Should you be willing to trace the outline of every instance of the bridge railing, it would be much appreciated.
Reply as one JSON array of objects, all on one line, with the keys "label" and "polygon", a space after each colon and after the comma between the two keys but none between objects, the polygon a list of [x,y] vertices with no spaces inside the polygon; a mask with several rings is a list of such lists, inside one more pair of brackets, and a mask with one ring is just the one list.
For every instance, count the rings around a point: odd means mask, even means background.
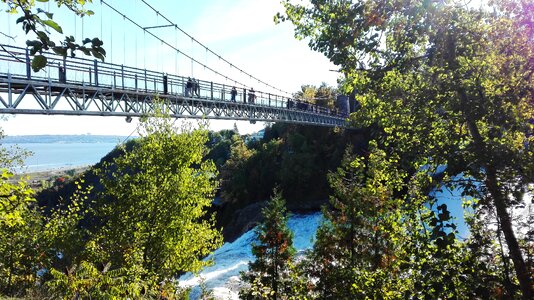
[{"label": "bridge railing", "polygon": [[[13,77],[18,77],[26,79],[54,81],[63,84],[73,84],[96,87],[108,88],[114,90],[133,90],[137,92],[164,95],[174,95],[192,98],[198,98],[216,101],[222,101],[232,103],[231,96],[232,86],[203,80],[194,80],[199,85],[199,90],[188,90],[187,85],[189,78],[181,76],[100,61],[77,57],[65,57],[49,52],[42,52],[48,62],[44,72],[33,72],[28,49],[14,46],[0,45],[0,64],[8,66],[0,68],[0,73],[8,72]],[[234,101],[251,105],[283,108],[294,110],[308,111],[316,114],[331,115],[345,117],[330,109],[274,94],[255,90],[251,98],[251,90],[239,87]]]}]

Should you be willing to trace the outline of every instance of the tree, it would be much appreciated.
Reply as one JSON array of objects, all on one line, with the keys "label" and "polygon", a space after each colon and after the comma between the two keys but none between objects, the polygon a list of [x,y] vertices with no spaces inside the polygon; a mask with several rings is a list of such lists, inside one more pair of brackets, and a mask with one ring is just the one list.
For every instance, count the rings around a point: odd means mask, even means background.
[{"label": "tree", "polygon": [[[88,231],[84,251],[70,268],[74,268],[73,274],[96,274],[89,265],[104,266],[109,263],[109,272],[120,269],[123,282],[131,285],[130,292],[119,297],[129,296],[138,297],[137,293],[159,290],[162,284],[171,282],[180,272],[197,272],[212,262],[202,259],[222,244],[221,232],[214,227],[214,215],[207,215],[207,210],[211,204],[215,189],[217,172],[212,162],[204,159],[207,152],[206,144],[208,135],[205,129],[193,130],[184,126],[179,134],[168,116],[162,112],[156,117],[143,119],[139,131],[141,138],[132,143],[132,148],[103,166],[99,172],[101,187],[95,188],[96,196],[95,200],[86,206],[84,219],[90,226],[85,225]],[[83,267],[79,273],[75,266]]]},{"label": "tree", "polygon": [[294,94],[295,98],[325,107],[333,108],[335,104],[336,96],[336,89],[327,85],[324,81],[319,87],[311,85],[302,85],[301,90]]},{"label": "tree", "polygon": [[218,132],[209,131],[209,140],[207,146],[210,150],[206,158],[214,161],[217,169],[220,169],[230,157],[231,147],[234,139],[233,139],[237,132],[230,130],[222,130]]},{"label": "tree", "polygon": [[[4,168],[12,172],[18,168],[24,165],[24,160],[33,153],[30,151],[26,150],[19,147],[15,145],[8,148],[0,144],[0,168]],[[0,127],[0,142],[6,135],[4,130]],[[7,120],[7,116],[0,116],[0,121],[4,121]]]},{"label": "tree", "polygon": [[273,196],[265,208],[262,209],[263,220],[255,230],[258,238],[258,244],[253,244],[252,248],[252,252],[256,259],[254,262],[249,263],[249,271],[242,273],[242,278],[252,286],[240,291],[240,297],[247,299],[280,299],[288,295],[289,287],[288,277],[289,269],[289,263],[295,251],[292,245],[292,233],[287,226],[288,216],[285,206],[285,202],[280,193],[275,188]]},{"label": "tree", "polygon": [[16,183],[11,183],[10,179],[14,175],[3,168],[2,170],[0,185],[0,295],[23,295],[26,290],[34,285],[37,279],[35,274],[37,270],[35,268],[38,264],[39,251],[38,247],[37,238],[41,228],[41,219],[39,213],[32,204],[35,200],[33,197],[34,192],[23,179]]},{"label": "tree", "polygon": [[[1,0],[7,7],[6,12],[12,14],[23,14],[16,21],[17,24],[21,24],[23,31],[27,34],[31,32],[35,35],[35,39],[25,41],[30,50],[30,55],[34,56],[32,60],[32,69],[36,72],[45,67],[47,63],[47,59],[41,52],[51,50],[64,57],[68,55],[74,57],[76,51],[80,51],[87,55],[91,55],[99,59],[104,60],[106,52],[102,47],[103,43],[100,39],[96,37],[92,39],[86,38],[79,45],[73,36],[66,36],[64,40],[60,42],[51,41],[49,29],[52,29],[58,33],[63,35],[63,29],[57,22],[53,20],[53,14],[41,8],[35,8],[35,0]],[[76,15],[80,17],[91,16],[94,12],[83,7],[86,2],[92,3],[92,0],[51,0],[59,7],[64,6]],[[50,0],[39,0],[39,2],[49,2]]]},{"label": "tree", "polygon": [[[512,0],[489,2],[493,11],[472,9],[468,6],[447,1],[423,1],[417,2],[401,0],[379,1],[318,0],[308,5],[294,4],[284,0],[285,15],[278,14],[278,20],[290,20],[294,25],[297,38],[309,38],[310,47],[325,54],[333,62],[338,65],[345,76],[345,92],[355,94],[361,108],[352,118],[356,126],[363,126],[372,130],[374,138],[389,155],[398,155],[405,171],[411,174],[424,167],[435,170],[440,165],[448,166],[442,177],[452,185],[462,186],[469,195],[481,200],[480,206],[491,206],[495,210],[524,300],[532,298],[531,273],[526,266],[509,211],[522,202],[520,197],[534,181],[533,121],[534,117],[533,93],[534,53],[533,9],[530,1]],[[473,178],[480,184],[480,189],[473,189],[465,178]],[[453,176],[458,174],[465,176],[455,181]]]},{"label": "tree", "polygon": [[[362,156],[353,156],[347,153],[340,168],[328,176],[334,192],[329,205],[322,210],[325,218],[317,233],[317,240],[312,250],[300,266],[300,274],[305,274],[312,298],[327,299],[392,299],[407,298],[436,299],[453,297],[462,299],[489,298],[501,286],[495,279],[495,272],[489,269],[495,264],[481,259],[484,250],[473,240],[461,241],[456,239],[456,225],[445,204],[437,204],[436,199],[424,192],[431,182],[431,176],[424,170],[417,174],[409,184],[404,183],[403,171],[398,168],[396,159],[387,157],[386,153],[376,147],[376,143],[371,142],[367,153]],[[408,186],[412,187],[408,193],[399,193]]]},{"label": "tree", "polygon": [[401,185],[400,177],[393,172],[388,172],[389,162],[382,151],[372,151],[365,157],[355,157],[347,151],[341,166],[336,171],[329,174],[329,181],[334,191],[330,201],[331,205],[323,208],[325,220],[318,230],[316,243],[304,266],[309,270],[310,282],[315,282],[314,289],[320,299],[344,299],[365,298],[384,299],[401,297],[409,285],[400,278],[410,278],[399,271],[399,263],[403,258],[401,251],[402,239],[406,226],[411,220],[402,215],[402,200],[394,197],[392,192]]},{"label": "tree", "polygon": [[[1,174],[0,183],[0,295],[22,295],[37,282],[36,268],[41,262],[42,256],[38,238],[41,230],[42,220],[40,213],[35,203],[34,192],[28,184],[25,176],[15,181],[13,171],[22,166],[25,158],[32,153],[16,146],[8,148],[0,146],[0,170]],[[5,136],[4,131],[0,128],[0,140]]]},{"label": "tree", "polygon": [[217,173],[212,162],[204,159],[207,152],[206,144],[208,136],[207,130],[193,130],[184,127],[180,135],[167,117],[143,119],[140,133],[144,138],[129,144],[130,149],[123,148],[124,153],[100,169],[101,183],[93,192],[91,187],[86,188],[83,179],[75,182],[75,191],[68,201],[60,199],[57,206],[44,216],[34,203],[33,192],[24,180],[14,183],[10,181],[12,174],[3,168],[0,184],[0,291],[2,295],[26,296],[27,289],[40,289],[41,295],[67,299],[73,297],[120,298],[163,297],[170,299],[183,296],[177,293],[173,279],[178,273],[190,271],[195,272],[212,262],[203,260],[211,251],[222,244],[221,232],[214,228],[214,216],[206,215],[214,194]]},{"label": "tree", "polygon": [[249,149],[240,135],[235,135],[231,138],[233,142],[230,148],[230,156],[223,166],[221,171],[222,183],[222,194],[225,199],[232,202],[235,202],[249,196],[247,174],[245,168],[247,162],[256,152],[256,151]]}]

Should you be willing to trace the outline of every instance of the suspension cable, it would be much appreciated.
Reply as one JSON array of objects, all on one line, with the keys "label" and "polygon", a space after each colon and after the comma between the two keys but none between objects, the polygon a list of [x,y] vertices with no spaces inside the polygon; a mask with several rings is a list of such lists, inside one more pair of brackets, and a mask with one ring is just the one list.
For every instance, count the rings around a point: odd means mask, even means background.
[{"label": "suspension cable", "polygon": [[175,28],[179,30],[184,34],[190,38],[195,42],[220,59],[229,65],[230,65],[230,68],[234,68],[241,73],[253,79],[266,86],[281,92],[291,95],[291,93],[287,92],[269,84],[263,81],[252,75],[240,68],[231,63],[220,55],[216,53],[212,50],[197,40],[192,36],[186,32],[181,28],[175,24],[165,16],[162,14],[151,5],[144,0],[141,0],[142,2],[159,15],[161,15],[166,21],[175,26]]},{"label": "suspension cable", "polygon": [[[191,56],[174,47],[166,41],[147,30],[127,16],[122,13],[105,1],[101,0],[101,2],[107,6],[118,14],[122,16],[136,26],[144,31],[145,35],[147,33],[164,44],[170,47],[183,55],[187,58],[190,59],[197,64],[201,66],[204,66],[204,64],[200,62]],[[208,66],[205,66],[207,70],[208,70],[219,76],[224,77],[225,75],[214,69]],[[238,85],[245,87],[247,87],[247,85],[242,83],[235,80],[234,81]],[[146,54],[145,56],[145,60],[146,60]],[[146,66],[146,62],[145,61],[145,66]]]}]

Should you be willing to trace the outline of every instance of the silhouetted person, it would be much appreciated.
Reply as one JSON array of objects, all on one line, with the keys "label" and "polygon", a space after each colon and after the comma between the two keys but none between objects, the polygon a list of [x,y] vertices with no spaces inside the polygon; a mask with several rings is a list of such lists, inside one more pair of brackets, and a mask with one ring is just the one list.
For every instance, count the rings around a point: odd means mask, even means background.
[{"label": "silhouetted person", "polygon": [[197,80],[193,79],[194,83],[193,82],[194,90],[194,91],[197,97],[199,97],[200,89],[200,85],[199,80]]},{"label": "silhouetted person", "polygon": [[255,102],[255,98],[256,98],[255,92],[253,88],[251,88],[248,94],[248,102],[253,104]]},{"label": "silhouetted person", "polygon": [[235,87],[232,87],[231,94],[231,101],[235,102],[236,101],[237,91]]},{"label": "silhouetted person", "polygon": [[186,84],[186,97],[192,96],[193,88],[193,82],[191,78],[189,77],[188,76],[188,80]]},{"label": "silhouetted person", "polygon": [[59,75],[58,73],[59,78],[58,78],[60,83],[66,83],[66,72],[64,67],[60,65],[58,71]]},{"label": "silhouetted person", "polygon": [[163,86],[164,92],[162,93],[167,94],[168,94],[168,77],[169,76],[165,75],[163,77]]}]

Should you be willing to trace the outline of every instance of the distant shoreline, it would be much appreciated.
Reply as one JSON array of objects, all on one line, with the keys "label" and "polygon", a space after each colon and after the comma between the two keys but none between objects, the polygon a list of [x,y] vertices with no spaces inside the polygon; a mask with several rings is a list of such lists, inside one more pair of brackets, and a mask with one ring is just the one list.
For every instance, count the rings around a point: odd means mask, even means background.
[{"label": "distant shoreline", "polygon": [[125,141],[129,139],[134,139],[139,136],[128,136],[106,135],[14,135],[4,137],[0,142],[2,144],[12,144],[45,143],[120,143]]},{"label": "distant shoreline", "polygon": [[15,169],[15,180],[19,178],[28,178],[32,185],[37,185],[42,181],[53,180],[58,177],[72,177],[88,169],[97,163],[118,145],[128,139],[137,137],[132,137],[112,135],[22,135],[20,136],[9,136],[0,140],[0,142],[5,148],[16,147],[29,151],[33,154],[24,159],[24,166]]},{"label": "distant shoreline", "polygon": [[41,187],[44,181],[50,181],[56,178],[61,177],[68,177],[74,178],[78,177],[92,167],[92,165],[85,165],[87,166],[65,167],[61,167],[48,170],[44,170],[34,171],[26,173],[16,173],[10,181],[16,182],[22,179],[26,180],[32,188],[37,189]]}]

